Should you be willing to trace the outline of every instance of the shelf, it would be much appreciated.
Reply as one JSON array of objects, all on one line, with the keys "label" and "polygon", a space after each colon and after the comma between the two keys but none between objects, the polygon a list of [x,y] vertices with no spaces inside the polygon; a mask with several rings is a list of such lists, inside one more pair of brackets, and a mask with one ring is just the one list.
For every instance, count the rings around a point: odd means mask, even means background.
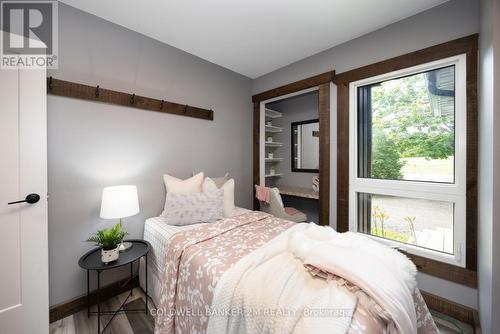
[{"label": "shelf", "polygon": [[266,174],[265,177],[279,177],[283,175],[282,173],[278,173],[274,174]]},{"label": "shelf", "polygon": [[283,143],[275,142],[265,142],[265,146],[268,147],[282,147],[283,145]]},{"label": "shelf", "polygon": [[282,113],[277,111],[276,111],[266,108],[265,111],[265,117],[270,118],[278,118],[282,117]]},{"label": "shelf", "polygon": [[283,158],[265,158],[265,162],[271,162],[269,163],[275,162],[279,162],[283,161]]},{"label": "shelf", "polygon": [[283,129],[280,127],[265,125],[265,131],[271,133],[275,133],[282,132]]}]

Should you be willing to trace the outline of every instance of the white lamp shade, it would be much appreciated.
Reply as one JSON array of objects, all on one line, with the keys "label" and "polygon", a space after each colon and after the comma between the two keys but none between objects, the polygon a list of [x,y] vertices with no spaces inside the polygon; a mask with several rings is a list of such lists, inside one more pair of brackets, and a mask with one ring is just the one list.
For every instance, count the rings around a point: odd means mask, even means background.
[{"label": "white lamp shade", "polygon": [[132,185],[123,185],[117,186],[107,187],[103,189],[100,217],[104,219],[115,219],[128,217],[139,213],[139,204],[138,200],[137,187]]}]

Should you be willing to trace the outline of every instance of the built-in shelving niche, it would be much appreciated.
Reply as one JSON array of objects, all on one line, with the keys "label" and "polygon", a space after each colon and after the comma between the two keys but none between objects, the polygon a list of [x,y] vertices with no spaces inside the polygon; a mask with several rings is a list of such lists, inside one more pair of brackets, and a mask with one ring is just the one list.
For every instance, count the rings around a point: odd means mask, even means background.
[{"label": "built-in shelving niche", "polygon": [[[279,126],[279,119],[282,118],[282,113],[268,108],[266,108],[265,111],[265,159],[264,157],[265,178],[272,179],[274,180],[284,174],[280,172],[279,164],[283,161],[283,158],[276,156],[276,148],[282,147],[283,143],[276,141],[275,135],[279,135],[283,130],[283,128]],[[272,158],[269,157],[269,153],[273,154]],[[267,140],[271,136],[272,141]],[[271,170],[275,170],[272,174]]]}]

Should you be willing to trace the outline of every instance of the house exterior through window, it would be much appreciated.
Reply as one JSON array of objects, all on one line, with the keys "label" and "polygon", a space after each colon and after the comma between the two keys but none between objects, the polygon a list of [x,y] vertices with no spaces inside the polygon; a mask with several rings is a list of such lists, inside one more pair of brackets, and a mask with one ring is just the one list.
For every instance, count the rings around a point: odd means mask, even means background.
[{"label": "house exterior through window", "polygon": [[349,230],[366,234],[392,246],[400,248],[410,253],[463,267],[465,265],[466,216],[466,150],[467,146],[466,77],[466,55],[460,55],[349,83]]}]

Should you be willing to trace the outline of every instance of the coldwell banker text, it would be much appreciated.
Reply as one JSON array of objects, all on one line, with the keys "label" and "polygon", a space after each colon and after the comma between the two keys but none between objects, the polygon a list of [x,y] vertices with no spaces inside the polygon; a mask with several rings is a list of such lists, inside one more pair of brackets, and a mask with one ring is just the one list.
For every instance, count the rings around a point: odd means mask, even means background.
[{"label": "coldwell banker text", "polygon": [[0,47],[0,69],[7,69],[18,68],[23,69],[37,69],[41,68],[54,69],[58,68],[58,6],[57,1],[44,1],[0,0],[0,18],[1,22]]}]

